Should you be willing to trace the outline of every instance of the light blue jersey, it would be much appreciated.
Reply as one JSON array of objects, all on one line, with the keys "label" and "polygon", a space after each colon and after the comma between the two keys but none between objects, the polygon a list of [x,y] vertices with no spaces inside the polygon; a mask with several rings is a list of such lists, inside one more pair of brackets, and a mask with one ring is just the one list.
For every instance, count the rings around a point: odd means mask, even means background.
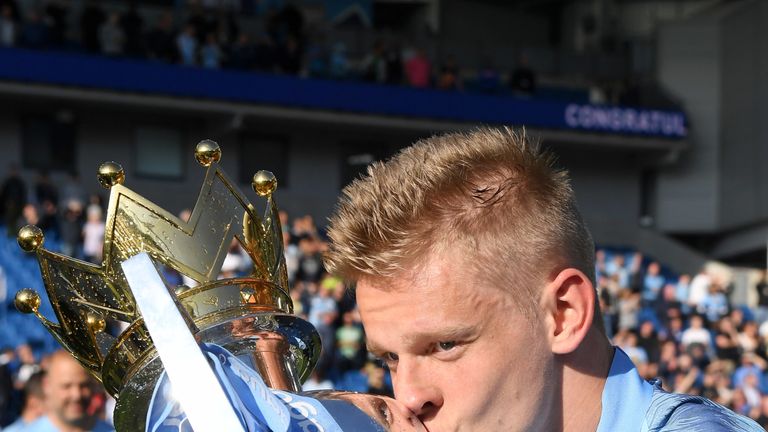
[{"label": "light blue jersey", "polygon": [[597,432],[619,431],[658,432],[696,431],[700,432],[743,431],[763,432],[765,430],[755,422],[705,398],[681,394],[668,393],[662,389],[660,380],[646,381],[641,378],[628,356],[621,349],[616,348],[610,371],[602,395],[602,412]]},{"label": "light blue jersey", "polygon": [[[48,416],[44,416],[28,424],[20,429],[21,432],[59,432],[59,431],[50,420]],[[98,421],[90,431],[91,432],[114,432],[114,427],[102,421]]]}]

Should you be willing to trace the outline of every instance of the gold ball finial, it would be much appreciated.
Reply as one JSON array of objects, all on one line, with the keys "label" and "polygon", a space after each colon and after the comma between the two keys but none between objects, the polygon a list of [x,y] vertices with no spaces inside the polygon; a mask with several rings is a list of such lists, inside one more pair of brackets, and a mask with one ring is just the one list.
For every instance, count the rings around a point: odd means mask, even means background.
[{"label": "gold ball finial", "polygon": [[269,171],[264,170],[260,170],[253,176],[252,185],[253,189],[258,195],[263,197],[271,195],[275,191],[277,187],[277,180],[273,173]]},{"label": "gold ball finial", "polygon": [[182,285],[177,286],[174,290],[176,296],[178,297],[182,295],[184,293],[190,290],[192,288],[187,285],[182,284]]},{"label": "gold ball finial", "polygon": [[86,323],[88,327],[94,334],[99,333],[105,330],[106,326],[106,322],[104,318],[100,315],[92,312],[86,313]]},{"label": "gold ball finial", "polygon": [[100,165],[97,176],[99,182],[106,190],[118,184],[123,184],[125,177],[124,171],[121,165],[115,162],[111,161],[110,162],[106,162]]},{"label": "gold ball finial", "polygon": [[17,292],[14,300],[15,308],[22,313],[27,314],[37,312],[41,301],[39,296],[37,292],[32,289],[28,288],[24,288]]},{"label": "gold ball finial", "polygon": [[195,149],[195,158],[202,166],[207,167],[216,162],[220,161],[222,152],[217,142],[207,139],[199,142]]},{"label": "gold ball finial", "polygon": [[33,252],[43,245],[44,241],[44,235],[41,229],[34,225],[26,225],[19,230],[17,237],[17,242],[22,249],[27,252]]}]

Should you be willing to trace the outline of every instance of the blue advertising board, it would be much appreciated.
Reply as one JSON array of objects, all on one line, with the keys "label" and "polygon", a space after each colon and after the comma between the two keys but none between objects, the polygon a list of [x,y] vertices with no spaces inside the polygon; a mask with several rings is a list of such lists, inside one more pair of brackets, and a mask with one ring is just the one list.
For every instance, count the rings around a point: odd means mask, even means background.
[{"label": "blue advertising board", "polygon": [[225,101],[253,104],[443,121],[524,126],[533,128],[583,131],[680,139],[687,137],[687,122],[684,112],[586,104],[530,98],[391,86],[352,82],[314,79],[250,72],[206,69],[165,64],[142,60],[117,59],[63,52],[47,52],[5,48],[0,50],[0,80],[166,96]]}]

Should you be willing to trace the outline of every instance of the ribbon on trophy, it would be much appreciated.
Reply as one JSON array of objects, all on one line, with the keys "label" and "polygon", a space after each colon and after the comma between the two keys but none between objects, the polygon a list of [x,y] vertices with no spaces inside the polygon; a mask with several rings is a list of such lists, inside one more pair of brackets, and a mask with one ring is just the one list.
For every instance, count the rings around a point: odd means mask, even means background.
[{"label": "ribbon on trophy", "polygon": [[148,255],[142,252],[122,263],[124,272],[165,369],[155,388],[147,418],[146,432],[217,432],[221,431],[276,432],[342,432],[341,428],[320,402],[314,399],[269,389],[257,372],[250,368],[226,350],[216,345],[199,345],[190,332],[184,317]]},{"label": "ribbon on trophy", "polygon": [[[213,344],[206,344],[200,347],[208,358],[218,379],[228,398],[232,407],[247,431],[254,432],[341,432],[342,430],[320,402],[314,399],[269,389],[264,382],[260,375],[223,348]],[[192,432],[190,424],[178,401],[174,396],[167,373],[163,372],[156,386],[147,418],[146,432]]]}]

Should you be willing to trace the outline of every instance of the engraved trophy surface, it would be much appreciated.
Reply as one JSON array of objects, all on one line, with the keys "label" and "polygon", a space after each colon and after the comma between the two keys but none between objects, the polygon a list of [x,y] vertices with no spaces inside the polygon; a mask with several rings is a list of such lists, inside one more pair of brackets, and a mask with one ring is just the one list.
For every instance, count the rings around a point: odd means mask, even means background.
[{"label": "engraved trophy surface", "polygon": [[[40,297],[31,289],[17,292],[15,302],[19,311],[35,314],[56,339],[118,400],[114,416],[117,431],[144,431],[151,400],[163,367],[120,264],[141,252],[147,253],[155,264],[173,269],[197,282],[195,287],[179,286],[172,289],[189,331],[199,343],[212,344],[223,348],[258,373],[269,388],[297,393],[317,362],[321,351],[320,338],[313,326],[293,313],[283,252],[282,233],[276,204],[272,196],[277,186],[277,179],[266,170],[254,174],[252,186],[256,194],[266,200],[266,210],[260,215],[246,197],[218,167],[223,153],[215,142],[205,139],[196,146],[195,158],[206,170],[206,176],[189,221],[183,221],[125,186],[125,173],[118,163],[108,162],[99,167],[98,180],[110,193],[106,224],[102,265],[96,265],[46,250],[42,231],[34,226],[25,226],[18,234],[18,243],[25,251],[35,253],[39,262],[46,289],[58,322],[54,323],[39,313]],[[317,393],[331,402],[326,406],[335,406],[332,416],[353,417],[361,412],[367,413],[356,430],[388,430],[391,419],[382,418],[368,408],[380,402],[361,395],[363,402],[342,393]],[[254,262],[250,274],[246,277],[218,280],[219,271],[233,237]],[[108,323],[121,322],[123,330],[118,334],[107,332]]]}]

